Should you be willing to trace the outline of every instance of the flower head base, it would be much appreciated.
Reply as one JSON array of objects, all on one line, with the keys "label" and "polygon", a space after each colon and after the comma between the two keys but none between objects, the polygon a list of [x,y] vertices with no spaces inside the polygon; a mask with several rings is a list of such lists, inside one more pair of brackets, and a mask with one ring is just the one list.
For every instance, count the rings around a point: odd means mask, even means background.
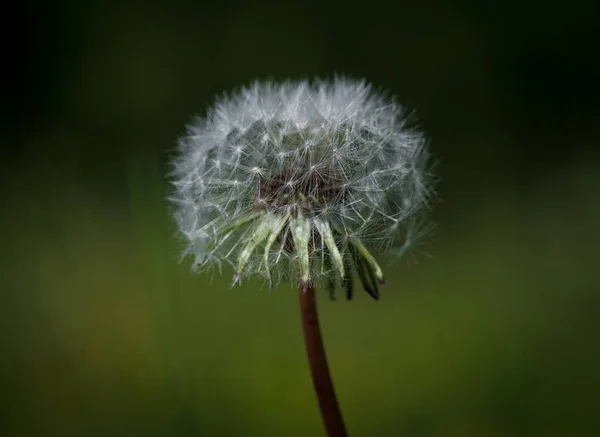
[{"label": "flower head base", "polygon": [[324,277],[333,284],[338,280],[346,290],[348,297],[352,296],[352,272],[356,271],[366,291],[376,298],[384,274],[366,246],[384,249],[408,242],[407,237],[426,209],[431,192],[424,138],[420,133],[407,127],[407,121],[400,106],[376,93],[364,82],[337,79],[331,82],[257,83],[217,102],[206,117],[190,125],[186,136],[180,139],[178,156],[174,159],[172,176],[175,190],[171,199],[176,205],[175,217],[188,245],[185,253],[194,255],[196,268],[229,262],[235,270],[234,284],[244,277],[259,273],[270,282],[284,278],[298,278],[305,283]]}]

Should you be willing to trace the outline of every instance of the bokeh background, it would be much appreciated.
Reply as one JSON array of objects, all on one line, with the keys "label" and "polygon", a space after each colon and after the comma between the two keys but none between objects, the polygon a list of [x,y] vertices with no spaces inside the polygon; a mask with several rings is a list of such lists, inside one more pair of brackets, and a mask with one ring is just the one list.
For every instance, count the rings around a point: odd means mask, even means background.
[{"label": "bokeh background", "polygon": [[192,115],[202,115],[217,94],[259,78],[331,77],[335,72],[365,78],[397,95],[401,102],[415,109],[438,163],[440,200],[431,216],[439,224],[435,236],[410,260],[388,268],[388,284],[379,303],[360,293],[353,301],[330,302],[324,291],[320,297],[322,324],[338,395],[352,436],[600,436],[600,297],[598,264],[600,209],[600,69],[597,32],[598,7],[592,2],[524,1],[317,2],[60,1],[14,4],[20,11],[6,15],[2,41],[5,48],[1,163],[0,436],[324,436],[304,353],[295,288],[284,285],[270,292],[258,282],[230,289],[230,278],[189,275],[190,259],[178,264],[180,247],[165,202],[169,188],[164,177],[168,155]]}]

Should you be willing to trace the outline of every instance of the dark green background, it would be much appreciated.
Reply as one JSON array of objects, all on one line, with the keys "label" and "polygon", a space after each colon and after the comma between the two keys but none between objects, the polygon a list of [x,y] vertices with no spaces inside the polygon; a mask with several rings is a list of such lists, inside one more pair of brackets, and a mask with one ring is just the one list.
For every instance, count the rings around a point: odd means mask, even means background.
[{"label": "dark green background", "polygon": [[352,436],[600,436],[600,306],[598,261],[600,92],[596,8],[593,3],[532,1],[479,2],[428,0],[417,2],[248,2],[238,3],[90,1],[22,4],[20,13],[6,15],[3,39],[5,65],[0,235],[2,243],[0,435],[7,436],[313,436],[324,435],[303,349],[295,289],[285,284],[270,292],[257,281],[229,290],[230,276],[189,275],[189,259],[178,265],[179,250],[165,200],[169,188],[163,179],[168,155],[192,114],[202,114],[217,94],[258,78],[302,78],[340,73],[364,78],[390,91],[416,112],[438,162],[440,200],[431,216],[439,225],[435,236],[412,261],[386,267],[388,284],[379,303],[360,293],[353,302],[320,300],[322,324],[338,395]]}]

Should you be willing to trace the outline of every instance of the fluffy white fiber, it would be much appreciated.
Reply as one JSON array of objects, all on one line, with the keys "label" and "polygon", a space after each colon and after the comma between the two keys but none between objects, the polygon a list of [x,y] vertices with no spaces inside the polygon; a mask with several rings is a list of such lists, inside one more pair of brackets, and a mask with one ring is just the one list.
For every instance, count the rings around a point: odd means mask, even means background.
[{"label": "fluffy white fiber", "polygon": [[429,202],[432,184],[428,170],[425,138],[419,131],[407,127],[407,113],[394,100],[374,91],[366,82],[338,78],[331,81],[269,83],[259,82],[218,100],[204,118],[198,118],[188,126],[186,135],[180,139],[177,155],[172,162],[171,180],[175,187],[171,200],[175,206],[175,218],[187,244],[186,254],[194,255],[196,267],[219,266],[224,262],[231,263],[236,272],[234,283],[246,276],[258,274],[270,280],[284,277],[309,281],[323,276],[346,283],[353,270],[362,269],[365,276],[373,275],[381,281],[381,271],[366,248],[371,247],[381,251],[404,246],[412,240]]}]

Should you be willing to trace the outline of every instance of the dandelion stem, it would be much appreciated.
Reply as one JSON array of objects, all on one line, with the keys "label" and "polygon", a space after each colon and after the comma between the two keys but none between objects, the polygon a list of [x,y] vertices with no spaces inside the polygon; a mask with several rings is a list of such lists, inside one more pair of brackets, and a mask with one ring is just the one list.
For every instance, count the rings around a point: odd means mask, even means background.
[{"label": "dandelion stem", "polygon": [[301,314],[306,350],[315,390],[319,404],[323,421],[329,437],[347,437],[347,434],[335,393],[329,370],[320,329],[316,304],[315,288],[312,282],[300,281],[299,290],[299,297]]}]

